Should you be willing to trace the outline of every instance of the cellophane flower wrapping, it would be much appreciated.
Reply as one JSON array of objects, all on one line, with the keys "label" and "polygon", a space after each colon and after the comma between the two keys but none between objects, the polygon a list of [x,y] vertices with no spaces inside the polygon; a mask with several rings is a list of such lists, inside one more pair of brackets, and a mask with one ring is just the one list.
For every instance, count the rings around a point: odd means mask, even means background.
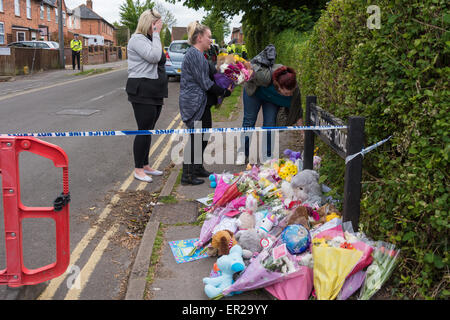
[{"label": "cellophane flower wrapping", "polygon": [[281,238],[279,236],[276,241],[267,249],[262,251],[246,268],[236,281],[230,286],[223,291],[223,295],[226,296],[234,292],[243,292],[266,287],[280,282],[284,280],[294,278],[306,273],[308,268],[300,265],[299,264],[296,258],[287,251],[287,254],[281,259],[274,261],[272,255],[273,249],[282,244]]},{"label": "cellophane flower wrapping", "polygon": [[396,250],[395,245],[386,242],[378,241],[375,247],[372,255],[373,257],[373,262],[367,269],[365,281],[361,289],[359,299],[362,300],[369,300],[381,287],[385,283],[392,273],[398,261],[398,257],[400,250]]}]

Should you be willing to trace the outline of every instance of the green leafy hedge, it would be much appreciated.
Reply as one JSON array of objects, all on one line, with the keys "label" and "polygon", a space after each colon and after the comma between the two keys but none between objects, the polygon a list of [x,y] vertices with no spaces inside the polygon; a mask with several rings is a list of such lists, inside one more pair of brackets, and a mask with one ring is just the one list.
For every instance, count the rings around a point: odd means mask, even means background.
[{"label": "green leafy hedge", "polygon": [[[364,160],[364,167],[361,224],[362,229],[373,238],[394,243],[403,250],[401,262],[393,276],[392,287],[398,297],[418,299],[438,298],[444,299],[449,297],[449,256],[448,252],[449,218],[449,165],[450,143],[449,135],[450,119],[449,82],[450,20],[448,2],[444,0],[379,0],[374,3],[358,0],[331,0],[311,33],[306,34],[293,30],[287,30],[260,43],[261,47],[273,42],[277,48],[279,62],[297,69],[303,99],[308,95],[316,95],[320,105],[343,120],[350,115],[360,115],[366,117],[366,147],[393,134],[388,143],[367,155]],[[327,177],[327,183],[342,193],[343,185],[344,162],[324,147],[318,152],[325,156],[320,174]],[[381,10],[381,28],[370,30],[365,23],[370,15],[366,10],[370,4],[377,4]]]}]

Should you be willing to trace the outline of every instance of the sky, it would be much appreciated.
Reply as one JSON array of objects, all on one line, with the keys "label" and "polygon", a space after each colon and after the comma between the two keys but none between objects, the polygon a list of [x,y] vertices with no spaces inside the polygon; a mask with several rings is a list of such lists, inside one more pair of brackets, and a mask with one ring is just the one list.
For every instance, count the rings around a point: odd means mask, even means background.
[{"label": "sky", "polygon": [[[201,21],[206,14],[206,11],[202,9],[197,11],[183,6],[181,2],[174,4],[167,3],[166,1],[161,0],[157,0],[173,13],[177,21],[176,25],[181,27],[186,26],[191,22],[196,20]],[[125,2],[125,0],[93,0],[93,10],[110,23],[116,22],[120,22],[119,8],[121,4]],[[78,6],[86,3],[86,0],[65,0],[66,6],[71,9],[73,9]],[[233,17],[230,25],[231,29],[234,27],[240,27],[242,15]],[[226,40],[227,43],[231,37],[231,33]]]}]

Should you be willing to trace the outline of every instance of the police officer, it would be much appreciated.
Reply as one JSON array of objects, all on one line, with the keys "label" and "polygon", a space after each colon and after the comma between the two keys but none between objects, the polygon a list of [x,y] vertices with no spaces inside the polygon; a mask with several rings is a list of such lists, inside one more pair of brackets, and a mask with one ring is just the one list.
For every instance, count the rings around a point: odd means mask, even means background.
[{"label": "police officer", "polygon": [[247,60],[248,55],[247,50],[245,44],[242,44],[241,50],[242,52],[242,58]]},{"label": "police officer", "polygon": [[73,40],[71,40],[70,45],[72,52],[72,60],[73,70],[75,70],[75,58],[76,60],[79,71],[80,69],[80,55],[82,48],[82,44],[81,40],[78,39],[78,34],[75,34]]}]

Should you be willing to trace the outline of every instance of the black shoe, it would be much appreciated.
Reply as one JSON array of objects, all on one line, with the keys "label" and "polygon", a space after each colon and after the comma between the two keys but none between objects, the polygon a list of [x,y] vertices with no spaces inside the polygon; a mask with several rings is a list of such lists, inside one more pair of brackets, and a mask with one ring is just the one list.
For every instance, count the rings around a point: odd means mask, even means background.
[{"label": "black shoe", "polygon": [[192,164],[183,164],[183,170],[181,180],[181,184],[184,185],[199,185],[204,183],[205,181],[201,179],[198,179],[194,173],[194,165]]},{"label": "black shoe", "polygon": [[195,164],[194,167],[194,173],[197,177],[201,177],[205,178],[209,177],[212,173],[207,171],[203,166],[203,164]]}]

